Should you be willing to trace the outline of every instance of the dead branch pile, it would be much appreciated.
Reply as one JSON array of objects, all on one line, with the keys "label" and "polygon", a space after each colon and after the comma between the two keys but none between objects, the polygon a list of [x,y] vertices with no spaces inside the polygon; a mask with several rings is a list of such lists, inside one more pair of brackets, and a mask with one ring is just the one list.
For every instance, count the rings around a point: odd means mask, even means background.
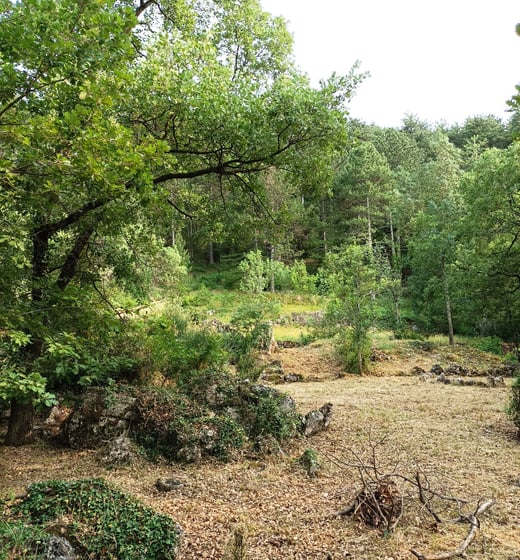
[{"label": "dead branch pile", "polygon": [[388,531],[392,531],[398,523],[402,513],[403,507],[403,498],[400,490],[395,482],[389,478],[378,482],[368,481],[351,502],[339,515],[349,515],[354,516],[363,521],[365,524]]},{"label": "dead branch pile", "polygon": [[495,503],[493,499],[479,500],[475,512],[467,514],[461,513],[462,508],[468,501],[434,490],[426,473],[416,468],[414,475],[409,475],[398,469],[399,461],[390,471],[382,469],[378,462],[377,448],[385,443],[386,437],[374,443],[369,436],[368,452],[359,453],[351,449],[346,449],[353,459],[342,457],[328,457],[332,462],[341,467],[358,469],[360,487],[346,507],[337,513],[338,516],[351,516],[362,521],[369,526],[377,528],[386,533],[394,530],[404,513],[404,498],[414,494],[426,512],[434,518],[436,525],[443,523],[439,510],[440,505],[451,503],[451,511],[455,506],[460,516],[451,522],[469,523],[470,528],[467,536],[456,550],[432,556],[426,555],[411,549],[412,554],[419,560],[448,560],[457,556],[465,556],[466,551],[475,538],[480,528],[480,517]]}]

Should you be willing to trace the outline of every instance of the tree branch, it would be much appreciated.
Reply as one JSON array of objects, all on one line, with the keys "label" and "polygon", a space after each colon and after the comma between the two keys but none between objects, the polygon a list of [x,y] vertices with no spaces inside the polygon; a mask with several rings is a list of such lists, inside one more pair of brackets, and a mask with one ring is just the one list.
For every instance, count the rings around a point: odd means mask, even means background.
[{"label": "tree branch", "polygon": [[495,502],[493,499],[489,499],[478,506],[475,512],[466,516],[461,516],[458,521],[461,522],[468,522],[470,525],[470,529],[467,536],[458,548],[452,551],[431,556],[425,555],[413,549],[410,552],[420,560],[448,560],[455,557],[464,557],[467,549],[471,544],[475,538],[480,527],[480,521],[478,516],[482,514],[490,508]]},{"label": "tree branch", "polygon": [[72,280],[76,273],[77,264],[85,247],[94,231],[94,226],[89,226],[79,234],[61,269],[60,274],[56,283],[62,292]]}]

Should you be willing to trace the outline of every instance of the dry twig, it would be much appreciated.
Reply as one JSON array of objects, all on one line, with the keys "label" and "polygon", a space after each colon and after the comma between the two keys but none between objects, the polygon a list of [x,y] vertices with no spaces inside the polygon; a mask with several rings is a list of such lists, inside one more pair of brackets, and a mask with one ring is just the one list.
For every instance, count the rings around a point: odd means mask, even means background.
[{"label": "dry twig", "polygon": [[463,557],[467,549],[475,538],[480,526],[479,516],[489,509],[495,502],[492,498],[480,504],[474,512],[465,516],[461,516],[457,521],[462,522],[466,522],[470,524],[470,529],[466,538],[456,550],[431,556],[427,556],[413,549],[410,552],[420,560],[448,560],[458,556]]}]

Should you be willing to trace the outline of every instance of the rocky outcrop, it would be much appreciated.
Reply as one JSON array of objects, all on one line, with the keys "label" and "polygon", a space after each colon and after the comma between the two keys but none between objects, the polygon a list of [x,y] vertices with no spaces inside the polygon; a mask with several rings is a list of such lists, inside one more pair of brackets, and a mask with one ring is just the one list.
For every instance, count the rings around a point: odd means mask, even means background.
[{"label": "rocky outcrop", "polygon": [[122,435],[115,437],[106,444],[102,458],[103,464],[108,467],[114,467],[126,465],[132,463],[136,456],[135,445],[130,438],[123,434]]},{"label": "rocky outcrop", "polygon": [[135,407],[136,399],[127,395],[110,392],[104,388],[89,388],[85,393],[81,401],[68,418],[64,425],[64,433],[67,444],[74,449],[94,449],[103,447],[110,441],[127,434],[131,422],[135,415]]}]

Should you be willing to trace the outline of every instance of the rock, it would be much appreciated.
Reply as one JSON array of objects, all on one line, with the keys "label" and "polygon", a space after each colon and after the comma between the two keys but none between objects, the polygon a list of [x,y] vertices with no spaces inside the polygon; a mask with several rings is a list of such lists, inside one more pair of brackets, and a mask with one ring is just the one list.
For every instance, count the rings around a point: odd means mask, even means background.
[{"label": "rock", "polygon": [[439,365],[441,364],[434,364],[431,368],[430,370],[432,374],[436,375],[440,375],[444,373],[443,367]]},{"label": "rock", "polygon": [[484,375],[498,377],[496,376],[507,377],[514,377],[519,375],[520,369],[520,364],[511,363],[509,364],[505,364],[499,367],[491,369],[485,372]]},{"label": "rock", "polygon": [[275,399],[279,400],[280,405],[279,406],[281,412],[286,413],[292,412],[296,409],[296,405],[294,400],[290,396],[283,393],[273,388],[263,385],[255,384],[250,386],[250,392],[255,395],[259,397],[264,397],[269,396]]},{"label": "rock", "polygon": [[276,439],[271,433],[266,435],[260,435],[255,438],[254,449],[259,453],[263,455],[267,455],[280,456],[285,455],[285,453]]},{"label": "rock", "polygon": [[304,380],[304,376],[301,374],[289,373],[284,376],[283,379],[285,382],[289,382],[291,383],[296,382],[300,382]]},{"label": "rock", "polygon": [[43,560],[75,560],[77,557],[72,546],[68,540],[59,536],[51,536],[47,544]]},{"label": "rock", "polygon": [[410,373],[411,375],[415,375],[420,376],[426,374],[425,370],[419,366],[415,366],[411,369]]},{"label": "rock", "polygon": [[487,382],[488,386],[493,387],[505,386],[505,382],[503,377],[501,376],[488,376],[487,378]]},{"label": "rock", "polygon": [[134,446],[132,440],[125,435],[121,435],[116,437],[109,441],[105,448],[103,457],[101,459],[104,465],[111,467],[126,465],[131,464],[135,457]]},{"label": "rock", "polygon": [[63,435],[63,428],[64,424],[72,412],[72,408],[63,406],[58,404],[52,407],[48,417],[45,421],[43,427],[43,435],[47,437],[60,439]]},{"label": "rock", "polygon": [[155,486],[158,491],[163,492],[169,492],[173,490],[181,488],[183,485],[183,483],[175,478],[161,477],[156,481]]},{"label": "rock", "polygon": [[330,423],[332,415],[332,403],[325,403],[320,409],[309,412],[304,417],[302,421],[302,431],[305,436],[310,436],[326,429]]},{"label": "rock", "polygon": [[444,383],[449,382],[446,377],[444,373],[442,372],[437,376],[436,381],[439,383]]},{"label": "rock", "polygon": [[201,448],[197,445],[193,444],[181,448],[177,453],[177,459],[182,462],[189,463],[195,463],[201,460],[202,454]]},{"label": "rock", "polygon": [[309,477],[315,477],[319,471],[321,466],[319,460],[318,456],[313,449],[306,449],[303,453],[298,459],[298,464],[305,470]]},{"label": "rock", "polygon": [[64,432],[67,443],[72,449],[93,449],[103,447],[109,441],[126,434],[135,415],[135,407],[136,399],[127,395],[109,392],[104,388],[88,388],[85,393],[80,403],[76,406],[64,425]]}]

